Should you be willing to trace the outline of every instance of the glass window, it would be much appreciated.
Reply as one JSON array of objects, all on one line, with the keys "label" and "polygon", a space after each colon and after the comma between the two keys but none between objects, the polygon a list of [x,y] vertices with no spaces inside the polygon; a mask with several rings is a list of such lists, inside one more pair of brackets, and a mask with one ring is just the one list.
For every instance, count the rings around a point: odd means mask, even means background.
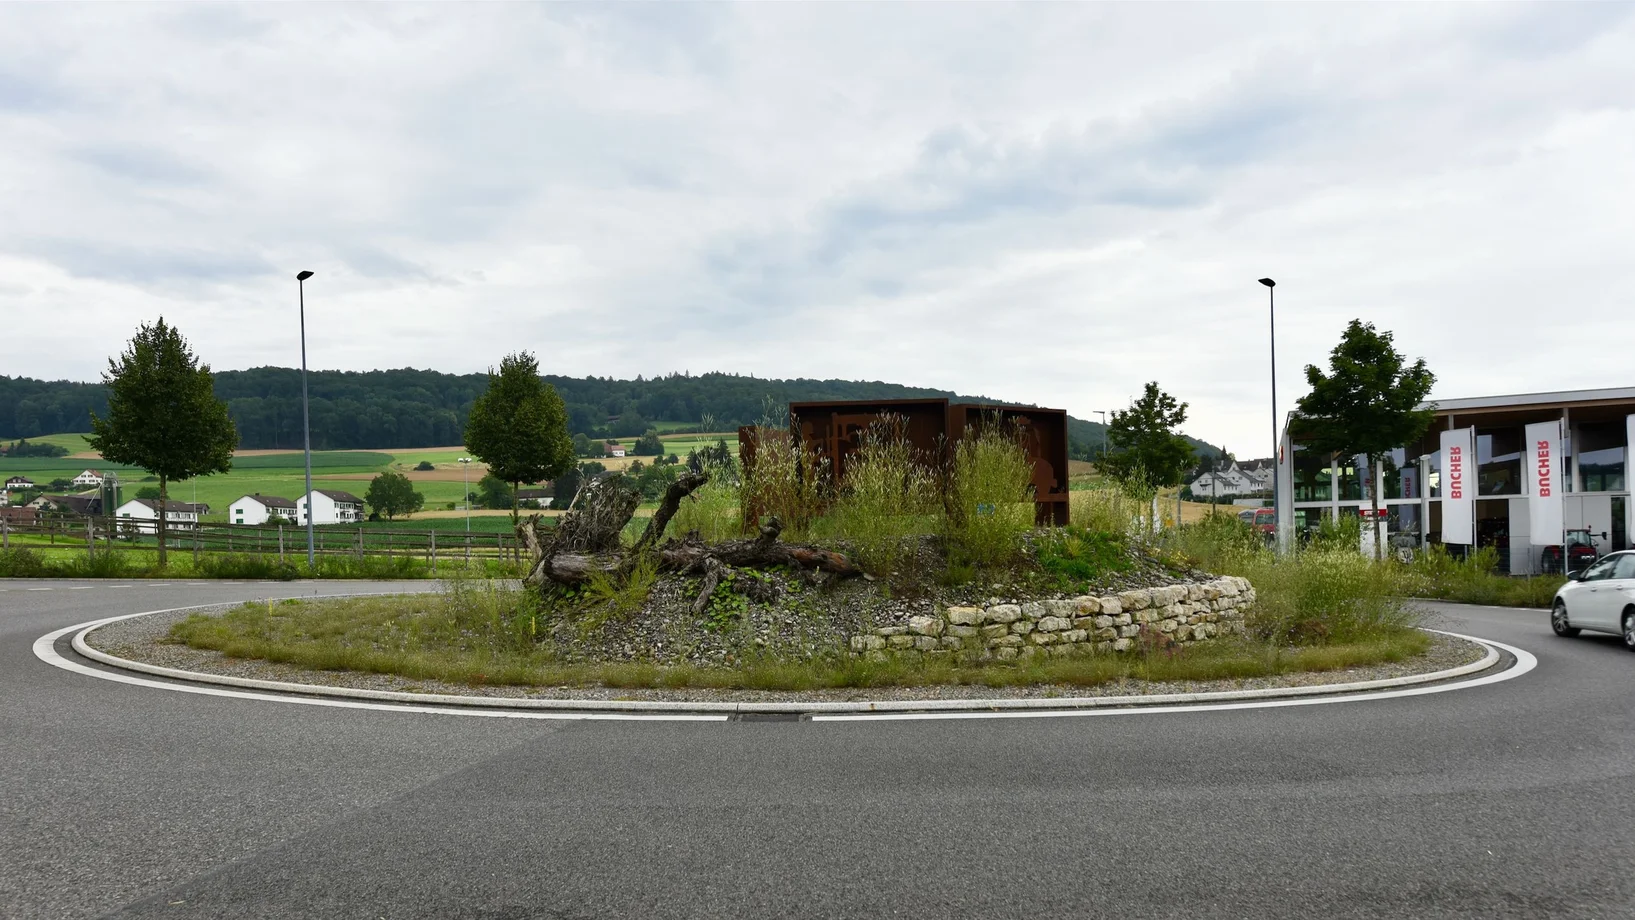
[{"label": "glass window", "polygon": [[1579,446],[1578,470],[1583,492],[1624,490],[1626,428],[1623,422],[1589,424],[1578,426]]},{"label": "glass window", "polygon": [[1612,557],[1615,562],[1614,570],[1611,577],[1617,579],[1635,579],[1635,554],[1624,554]]},{"label": "glass window", "polygon": [[1328,517],[1330,508],[1304,508],[1294,510],[1294,525],[1295,535],[1302,546],[1307,543],[1319,530],[1324,519]]},{"label": "glass window", "polygon": [[1476,445],[1478,468],[1478,496],[1522,495],[1521,478],[1521,455],[1524,429],[1518,427],[1476,429]]},{"label": "glass window", "polygon": [[1441,498],[1440,479],[1441,455],[1440,449],[1424,455],[1427,496],[1434,498]]},{"label": "glass window", "polygon": [[1293,500],[1297,502],[1330,501],[1332,489],[1330,466],[1326,457],[1296,442],[1293,446],[1292,469]]},{"label": "glass window", "polygon": [[1337,458],[1339,500],[1370,500],[1369,487],[1371,478],[1368,474],[1367,458],[1363,454],[1350,457]]},{"label": "glass window", "polygon": [[1599,561],[1585,570],[1581,580],[1586,581],[1603,580],[1611,577],[1614,566],[1619,557],[1609,557]]},{"label": "glass window", "polygon": [[1392,534],[1403,533],[1412,535],[1417,538],[1420,533],[1421,509],[1419,505],[1413,504],[1392,504],[1386,509],[1388,524],[1388,532]]},{"label": "glass window", "polygon": [[1421,497],[1422,487],[1418,458],[1409,456],[1406,449],[1398,448],[1381,456],[1381,477],[1383,485],[1382,499],[1417,499]]}]

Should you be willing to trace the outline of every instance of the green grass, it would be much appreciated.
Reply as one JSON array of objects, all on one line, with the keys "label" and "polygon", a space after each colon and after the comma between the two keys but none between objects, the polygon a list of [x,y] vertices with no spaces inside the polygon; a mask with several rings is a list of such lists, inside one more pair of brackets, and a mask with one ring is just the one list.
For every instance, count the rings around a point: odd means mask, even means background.
[{"label": "green grass", "polygon": [[[14,539],[12,548],[0,551],[0,578],[220,578],[277,579],[300,578],[343,579],[413,579],[445,577],[466,571],[465,563],[452,546],[440,552],[436,574],[422,556],[415,554],[324,555],[317,558],[317,571],[306,570],[303,543],[287,542],[284,563],[280,565],[276,551],[258,554],[203,552],[196,563],[190,548],[178,545],[171,548],[166,569],[158,569],[156,548],[122,546],[111,551],[100,549],[93,559],[82,546],[56,546],[20,545]],[[511,563],[490,557],[472,558],[469,572],[487,577],[518,577]]]},{"label": "green grass", "polygon": [[968,660],[925,663],[863,661],[841,655],[809,661],[757,660],[736,668],[671,667],[642,663],[585,664],[564,662],[535,640],[536,615],[521,592],[481,582],[456,582],[440,594],[409,597],[249,603],[219,616],[194,615],[172,627],[171,640],[235,657],[267,660],[320,670],[349,670],[476,685],[561,686],[606,686],[620,688],[715,688],[777,691],[951,684],[996,687],[1047,685],[1091,687],[1122,680],[1149,681],[1245,679],[1308,671],[1328,671],[1406,660],[1427,650],[1431,638],[1413,630],[1363,641],[1310,648],[1291,648],[1247,641],[1223,641],[1174,653],[1127,653],[983,663]]}]

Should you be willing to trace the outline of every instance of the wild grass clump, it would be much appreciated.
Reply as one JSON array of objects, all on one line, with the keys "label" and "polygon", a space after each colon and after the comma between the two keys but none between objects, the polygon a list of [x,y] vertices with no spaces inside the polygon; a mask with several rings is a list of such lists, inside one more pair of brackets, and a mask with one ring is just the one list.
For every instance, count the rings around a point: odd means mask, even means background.
[{"label": "wild grass clump", "polygon": [[938,532],[942,510],[938,501],[936,476],[931,464],[918,454],[908,438],[905,418],[893,415],[875,423],[861,436],[859,450],[846,461],[845,482],[836,501],[819,528],[827,535],[847,541],[861,567],[872,574],[891,574],[910,553],[918,537]]},{"label": "wild grass clump", "polygon": [[799,540],[806,538],[811,522],[822,513],[830,476],[827,461],[819,457],[815,449],[801,443],[787,430],[762,425],[753,429],[751,460],[745,463],[741,495],[744,506],[759,517],[776,516],[783,524],[783,533],[788,539]]},{"label": "wild grass clump", "polygon": [[1034,544],[1035,556],[1040,568],[1055,578],[1062,590],[1073,593],[1087,591],[1109,574],[1129,571],[1135,566],[1123,534],[1089,530],[1075,524],[1064,528],[1053,528],[1040,534]]},{"label": "wild grass clump", "polygon": [[1072,491],[1069,497],[1071,521],[1089,530],[1116,534],[1135,539],[1145,539],[1149,533],[1144,521],[1149,512],[1148,504],[1141,498],[1113,482],[1105,481],[1086,489]]},{"label": "wild grass clump", "polygon": [[1032,492],[1033,466],[1014,431],[994,421],[961,439],[954,447],[951,467],[947,475],[946,528],[951,562],[968,564],[983,569],[1007,567],[1020,555],[1023,536],[1032,529],[1035,513]]},{"label": "wild grass clump", "polygon": [[668,528],[670,533],[681,537],[695,530],[704,541],[714,543],[742,536],[744,531],[743,511],[740,502],[740,486],[735,477],[720,475],[718,470],[711,470],[711,480],[682,501]]},{"label": "wild grass clump", "polygon": [[201,556],[195,567],[197,575],[208,578],[269,580],[289,581],[299,577],[300,572],[294,564],[279,561],[278,557],[244,554],[223,554],[211,553]]},{"label": "wild grass clump", "polygon": [[657,559],[653,554],[644,552],[635,556],[629,571],[612,573],[594,571],[578,594],[579,624],[584,631],[594,631],[610,620],[626,620],[642,609],[657,582],[659,573]]},{"label": "wild grass clump", "polygon": [[31,578],[48,577],[52,572],[52,566],[39,554],[27,548],[15,547],[0,550],[0,577],[21,578]]},{"label": "wild grass clump", "polygon": [[1164,533],[1161,546],[1183,555],[1192,566],[1210,572],[1233,574],[1273,553],[1265,540],[1251,525],[1237,518],[1235,514],[1216,512],[1195,523],[1186,524]]},{"label": "wild grass clump", "polygon": [[1497,573],[1498,557],[1495,548],[1485,547],[1471,551],[1462,558],[1449,554],[1443,546],[1433,546],[1418,555],[1409,563],[1398,568],[1403,593],[1413,596],[1487,605],[1548,608],[1557,590],[1566,582],[1564,576],[1556,575],[1519,578]]},{"label": "wild grass clump", "polygon": [[420,559],[406,555],[389,556],[371,555],[338,554],[334,555],[321,555],[316,558],[316,566],[310,577],[329,579],[412,579],[433,577],[428,563]]}]

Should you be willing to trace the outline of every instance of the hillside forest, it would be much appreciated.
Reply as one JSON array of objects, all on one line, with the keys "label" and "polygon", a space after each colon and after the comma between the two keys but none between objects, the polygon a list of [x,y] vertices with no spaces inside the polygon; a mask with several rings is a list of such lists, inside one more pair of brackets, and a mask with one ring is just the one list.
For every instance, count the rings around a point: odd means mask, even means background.
[{"label": "hillside forest", "polygon": [[[872,381],[796,379],[778,380],[724,373],[679,374],[630,380],[544,375],[563,397],[569,413],[570,432],[594,438],[636,438],[657,425],[726,431],[779,414],[788,401],[943,397],[975,402],[993,402],[985,397]],[[430,370],[309,371],[312,449],[316,450],[417,448],[461,444],[469,408],[487,385],[486,374],[453,375]],[[263,367],[214,372],[215,395],[226,402],[240,436],[240,449],[293,449],[302,447],[300,372],[293,368]],[[107,413],[107,395],[102,384],[0,377],[0,440],[89,431],[91,412]],[[1104,444],[1103,425],[1069,417],[1071,452],[1076,459],[1090,459]],[[1219,449],[1195,441],[1201,455],[1218,455]]]}]

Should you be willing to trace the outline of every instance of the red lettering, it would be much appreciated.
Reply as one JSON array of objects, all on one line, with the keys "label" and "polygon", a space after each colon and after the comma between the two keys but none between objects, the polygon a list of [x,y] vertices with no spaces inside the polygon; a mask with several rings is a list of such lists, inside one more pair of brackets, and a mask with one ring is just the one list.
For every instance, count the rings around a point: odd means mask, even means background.
[{"label": "red lettering", "polygon": [[1541,439],[1537,444],[1537,469],[1539,481],[1538,493],[1540,497],[1550,497],[1552,493],[1552,482],[1550,456],[1550,441]]},{"label": "red lettering", "polygon": [[1448,463],[1449,497],[1456,500],[1462,498],[1462,448],[1450,445]]}]

